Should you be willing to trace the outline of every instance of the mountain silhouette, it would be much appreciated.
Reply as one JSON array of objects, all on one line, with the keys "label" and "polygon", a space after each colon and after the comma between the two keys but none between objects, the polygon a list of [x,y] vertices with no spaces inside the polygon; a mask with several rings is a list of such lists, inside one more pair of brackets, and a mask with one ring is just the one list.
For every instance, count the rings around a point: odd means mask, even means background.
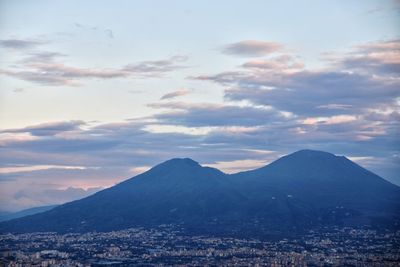
[{"label": "mountain silhouette", "polygon": [[230,233],[293,232],[327,226],[358,226],[367,225],[373,227],[400,228],[400,188],[356,164],[345,157],[319,151],[302,150],[281,158],[262,168],[230,175],[213,168],[205,167],[190,159],[172,159],[158,165],[146,172],[124,181],[110,188],[103,190],[83,199],[64,204],[45,212],[0,223],[0,232],[24,232],[45,231],[68,232],[108,231],[140,226],[156,226],[162,224],[175,224],[194,232]]}]

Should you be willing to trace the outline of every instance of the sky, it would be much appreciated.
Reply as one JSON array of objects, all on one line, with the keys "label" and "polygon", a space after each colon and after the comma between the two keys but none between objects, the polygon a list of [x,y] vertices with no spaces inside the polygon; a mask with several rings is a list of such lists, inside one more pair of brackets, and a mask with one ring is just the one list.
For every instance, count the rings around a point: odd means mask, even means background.
[{"label": "sky", "polygon": [[301,1],[230,0],[212,1],[156,0],[144,1],[58,0],[0,0],[0,211],[13,211],[38,206],[63,203],[86,196],[138,174],[163,161],[177,157],[189,157],[204,165],[215,167],[230,173],[262,167],[283,155],[302,149],[322,150],[347,157],[395,184],[400,185],[400,38],[400,4],[399,0]]}]

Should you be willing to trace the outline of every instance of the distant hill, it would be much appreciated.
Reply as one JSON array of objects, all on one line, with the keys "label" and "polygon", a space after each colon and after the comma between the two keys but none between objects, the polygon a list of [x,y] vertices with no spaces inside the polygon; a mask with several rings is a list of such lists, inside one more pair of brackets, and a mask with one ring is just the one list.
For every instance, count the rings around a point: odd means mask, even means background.
[{"label": "distant hill", "polygon": [[47,211],[59,205],[49,205],[47,206],[43,206],[26,209],[16,212],[2,212],[0,215],[0,222],[9,220],[23,217]]},{"label": "distant hill", "polygon": [[21,232],[44,231],[71,232],[108,231],[137,226],[154,226],[162,224],[178,224],[189,231],[221,233],[290,233],[323,226],[368,225],[373,227],[400,228],[400,188],[344,157],[320,151],[302,150],[281,158],[266,166],[255,170],[229,175],[213,168],[203,167],[191,159],[173,159],[160,164],[146,172],[86,198],[68,203],[42,213],[1,223],[0,228],[1,232]]}]

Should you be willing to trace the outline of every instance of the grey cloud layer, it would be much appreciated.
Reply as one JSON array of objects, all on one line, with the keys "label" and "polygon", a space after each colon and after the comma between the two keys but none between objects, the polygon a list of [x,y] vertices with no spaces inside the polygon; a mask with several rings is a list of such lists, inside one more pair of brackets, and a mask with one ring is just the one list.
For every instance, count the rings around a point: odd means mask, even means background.
[{"label": "grey cloud layer", "polygon": [[[331,71],[327,72],[316,72],[302,71],[294,73],[283,73],[279,75],[260,75],[252,73],[247,76],[240,76],[230,84],[232,88],[227,89],[225,93],[226,98],[234,100],[241,100],[246,99],[258,104],[271,105],[281,110],[289,111],[298,114],[302,114],[310,116],[324,114],[335,114],[339,111],[331,108],[334,106],[342,106],[341,113],[346,112],[345,108],[359,110],[360,108],[373,107],[378,108],[387,105],[393,105],[395,98],[399,96],[398,89],[400,84],[398,81],[380,80],[368,76],[352,73]],[[214,76],[209,78],[217,82],[224,83],[225,76]]]},{"label": "grey cloud layer", "polygon": [[293,113],[311,116],[324,115],[333,115],[348,112],[360,112],[360,109],[389,107],[393,109],[398,109],[397,99],[399,96],[400,80],[398,74],[400,63],[400,40],[381,42],[361,46],[350,53],[331,59],[331,67],[321,70],[305,70],[301,63],[296,62],[292,59],[286,60],[277,60],[277,58],[269,58],[264,60],[250,61],[243,64],[240,70],[219,73],[214,75],[204,75],[195,77],[200,80],[210,80],[222,85],[226,88],[225,97],[232,100],[248,100],[257,104],[270,105],[280,110],[289,111]]},{"label": "grey cloud layer", "polygon": [[258,107],[221,104],[191,104],[179,102],[174,102],[172,103],[154,104],[149,106],[157,108],[164,108],[173,109],[173,111],[166,112],[155,116],[160,122],[160,123],[172,125],[182,125],[190,127],[221,126],[252,126],[263,125],[266,123],[272,123],[275,121],[286,121],[285,117],[276,110]]}]

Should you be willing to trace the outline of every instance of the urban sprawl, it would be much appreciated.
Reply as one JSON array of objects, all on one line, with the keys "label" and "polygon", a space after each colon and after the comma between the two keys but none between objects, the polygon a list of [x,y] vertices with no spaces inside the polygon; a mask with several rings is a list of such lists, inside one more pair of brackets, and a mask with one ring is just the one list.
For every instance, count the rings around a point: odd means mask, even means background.
[{"label": "urban sprawl", "polygon": [[326,229],[322,231],[311,231],[297,238],[276,240],[272,241],[249,238],[234,238],[210,236],[191,236],[171,225],[164,225],[153,229],[138,228],[109,232],[95,232],[82,234],[74,233],[64,234],[50,233],[4,234],[0,235],[0,266],[130,266],[134,265],[145,266],[162,266],[166,265],[185,266],[400,266],[400,231],[394,232],[365,229],[341,228]]}]

